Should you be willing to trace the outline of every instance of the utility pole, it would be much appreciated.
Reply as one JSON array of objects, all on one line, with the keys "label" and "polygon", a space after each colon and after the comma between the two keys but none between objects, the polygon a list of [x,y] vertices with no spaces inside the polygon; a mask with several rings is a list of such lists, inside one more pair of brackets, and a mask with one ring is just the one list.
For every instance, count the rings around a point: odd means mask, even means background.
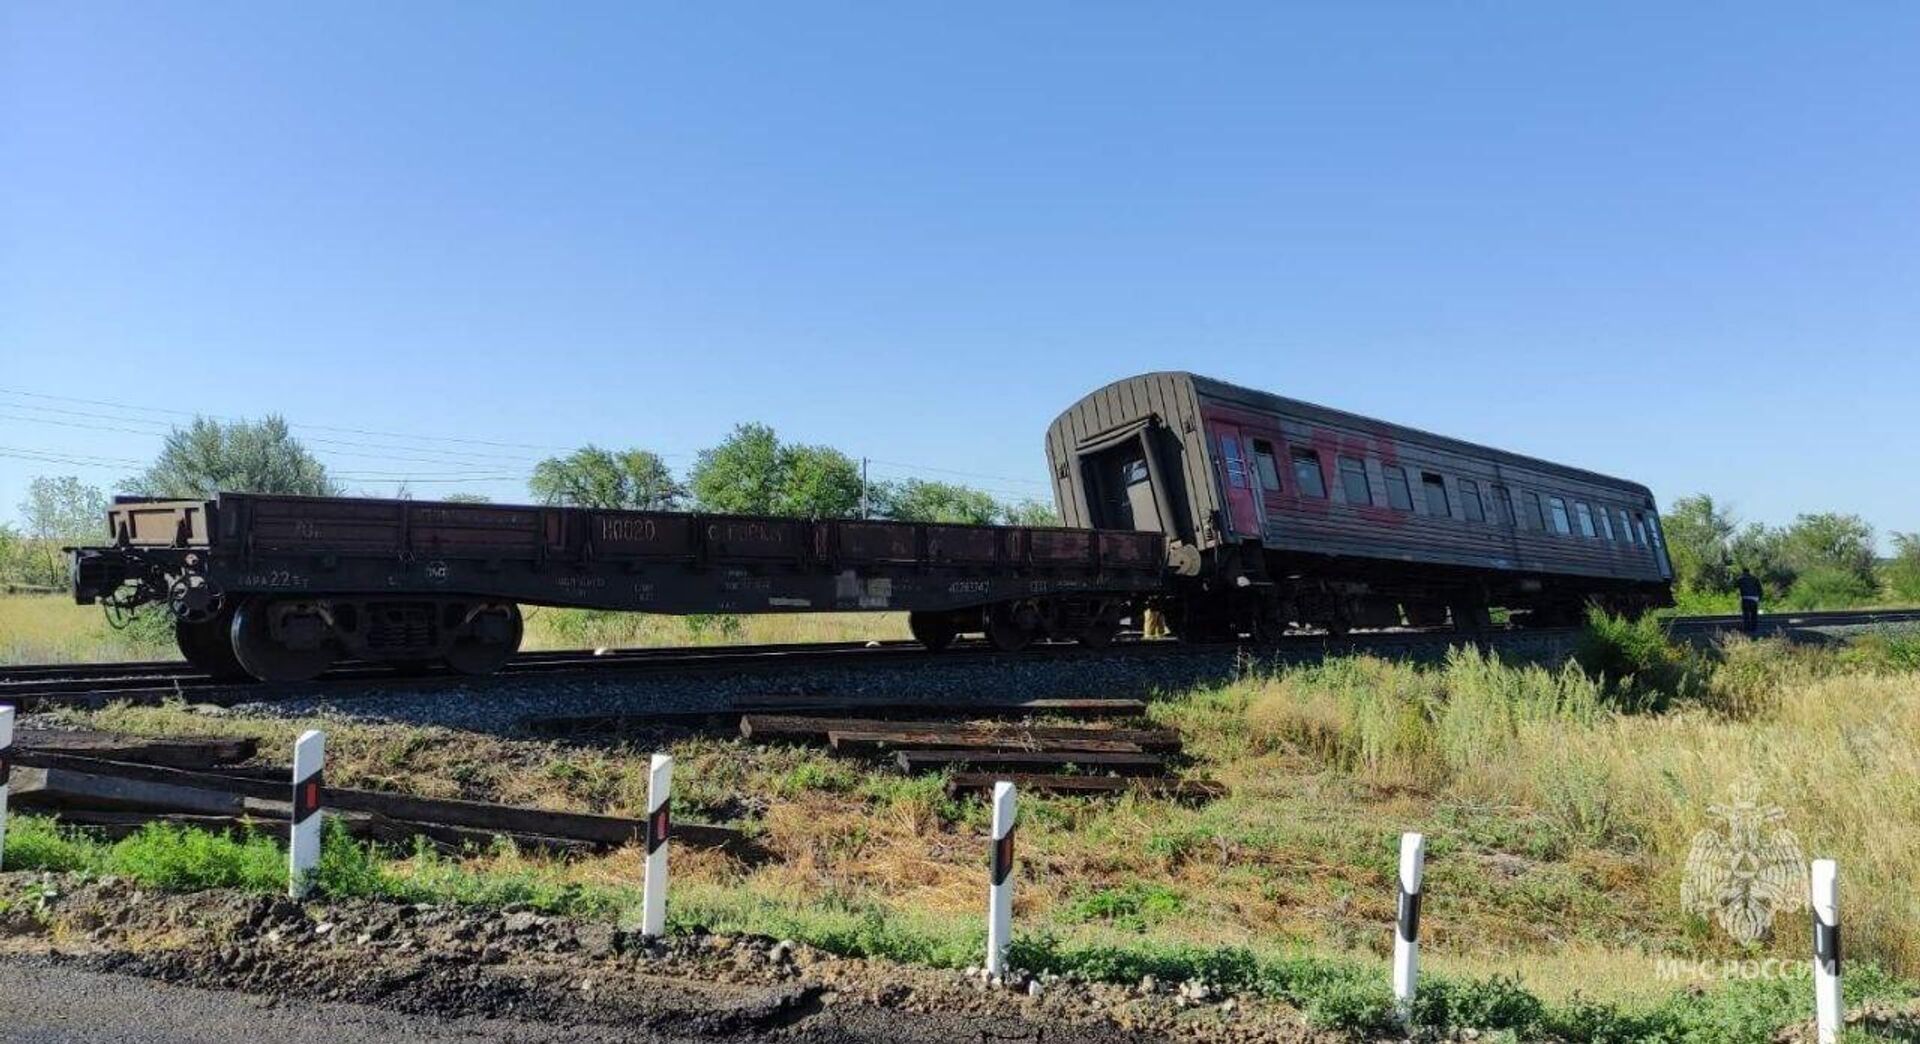
[{"label": "utility pole", "polygon": [[861,490],[860,511],[862,520],[870,518],[869,484],[868,475],[869,458],[863,456],[861,463]]}]

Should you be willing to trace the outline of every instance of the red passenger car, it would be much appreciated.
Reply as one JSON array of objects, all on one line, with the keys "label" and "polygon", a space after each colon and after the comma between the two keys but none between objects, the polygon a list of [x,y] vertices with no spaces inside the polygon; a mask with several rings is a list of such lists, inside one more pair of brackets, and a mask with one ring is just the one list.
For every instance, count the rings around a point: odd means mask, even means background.
[{"label": "red passenger car", "polygon": [[1495,606],[1509,610],[1515,623],[1560,624],[1574,619],[1588,602],[1630,614],[1670,603],[1671,572],[1652,493],[1636,483],[1184,373],[1163,371],[1116,381],[1075,402],[1048,430],[1047,450],[1063,521],[1068,525],[1155,530],[1167,535],[1177,580],[1163,603],[1175,628],[1192,637],[1265,632],[1293,625],[1318,626],[1339,634],[1351,627],[1431,626],[1485,627]]}]

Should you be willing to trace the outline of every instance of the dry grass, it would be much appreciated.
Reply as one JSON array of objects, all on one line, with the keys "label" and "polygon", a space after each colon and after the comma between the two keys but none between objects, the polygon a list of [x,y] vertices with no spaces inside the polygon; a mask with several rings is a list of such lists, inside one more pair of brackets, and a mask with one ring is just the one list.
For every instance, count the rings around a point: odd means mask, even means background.
[{"label": "dry grass", "polygon": [[[862,641],[908,638],[905,613],[816,613],[727,617],[681,617],[541,608],[529,608],[523,647],[529,650]],[[68,597],[56,595],[0,594],[0,664],[94,662],[134,659],[179,659],[178,652],[162,626],[119,632],[109,626],[101,607],[77,605]]]},{"label": "dry grass", "polygon": [[[1123,941],[1309,949],[1377,957],[1390,947],[1394,842],[1399,831],[1419,828],[1431,837],[1424,934],[1435,969],[1514,972],[1544,996],[1656,997],[1674,988],[1653,973],[1660,955],[1723,956],[1737,952],[1715,929],[1679,911],[1678,880],[1692,836],[1733,784],[1748,779],[1783,809],[1809,854],[1839,858],[1847,893],[1850,952],[1908,976],[1920,973],[1920,924],[1910,868],[1920,863],[1920,676],[1883,651],[1813,651],[1745,641],[1730,646],[1702,701],[1660,716],[1610,712],[1606,689],[1577,672],[1514,668],[1464,653],[1437,670],[1356,658],[1161,700],[1153,715],[1185,734],[1195,773],[1228,782],[1232,796],[1200,808],[1147,800],[1023,799],[1019,910],[1022,926],[1080,944]],[[947,800],[935,779],[907,780],[799,747],[749,747],[729,738],[680,734],[657,738],[678,758],[676,801],[689,821],[731,821],[753,832],[777,857],[749,867],[715,855],[676,857],[676,889],[710,907],[746,903],[823,915],[862,909],[962,933],[977,924],[986,820],[980,802]],[[438,730],[333,724],[328,775],[341,783],[632,815],[643,807],[645,758],[656,743],[581,745]],[[295,733],[312,723],[202,717],[178,708],[116,708],[86,716],[99,726],[143,732],[215,731],[263,736],[266,757],[284,761]],[[641,875],[631,851],[561,863],[498,852],[478,857],[487,867],[537,873],[566,884],[634,884]],[[1798,957],[1806,951],[1804,917],[1787,916],[1762,951]]]},{"label": "dry grass", "polygon": [[622,648],[699,645],[776,644],[907,639],[905,613],[807,613],[737,616],[674,616],[545,608],[530,608],[523,648],[538,650],[595,647]]},{"label": "dry grass", "polygon": [[32,663],[91,662],[134,659],[179,658],[170,640],[162,645],[143,640],[135,633],[111,629],[100,607],[77,605],[69,597],[56,595],[12,594],[0,596],[0,664]]}]

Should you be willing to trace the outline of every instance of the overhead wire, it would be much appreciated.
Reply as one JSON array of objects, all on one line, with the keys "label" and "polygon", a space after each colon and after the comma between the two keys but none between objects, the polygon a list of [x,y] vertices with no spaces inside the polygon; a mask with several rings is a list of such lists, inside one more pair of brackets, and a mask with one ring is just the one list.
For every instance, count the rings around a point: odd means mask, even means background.
[{"label": "overhead wire", "polygon": [[[378,472],[331,468],[337,478],[360,480],[376,478],[425,482],[525,481],[527,476],[481,473],[477,469],[516,465],[530,470],[541,458],[517,454],[482,452],[419,444],[425,442],[567,453],[579,448],[419,433],[407,433],[290,421],[289,428],[405,440],[409,446],[306,435],[301,439],[322,457],[345,457],[396,464],[471,465],[477,472]],[[163,437],[180,427],[176,422],[152,417],[126,416],[0,399],[0,408],[81,419],[72,421],[0,411],[0,420],[75,429]],[[883,470],[880,480],[916,478],[931,474],[1015,484],[1026,488],[974,487],[983,492],[1017,500],[1041,498],[1052,489],[1044,480],[868,457],[866,462]],[[233,418],[197,411],[0,387],[0,396],[178,417],[204,417],[232,422]],[[683,458],[696,455],[685,452],[660,452],[658,457]],[[126,461],[125,467],[142,467],[139,462]]]}]

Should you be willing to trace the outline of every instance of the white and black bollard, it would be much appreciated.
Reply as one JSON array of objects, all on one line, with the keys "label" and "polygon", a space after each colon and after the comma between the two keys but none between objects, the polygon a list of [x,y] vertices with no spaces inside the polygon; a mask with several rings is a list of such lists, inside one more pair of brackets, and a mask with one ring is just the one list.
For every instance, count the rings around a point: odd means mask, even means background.
[{"label": "white and black bollard", "polygon": [[299,737],[294,748],[292,777],[293,785],[292,820],[289,850],[289,897],[302,899],[310,889],[312,875],[319,861],[322,839],[323,772],[325,755],[325,736],[321,730],[308,730]]},{"label": "white and black bollard", "polygon": [[1813,914],[1814,949],[1814,975],[1817,1035],[1820,1044],[1833,1044],[1838,1038],[1843,1020],[1841,989],[1841,948],[1838,913],[1837,863],[1833,860],[1814,860],[1811,872],[1811,902]]},{"label": "white and black bollard", "polygon": [[12,706],[0,707],[0,866],[4,861],[4,849],[12,756],[15,710]]},{"label": "white and black bollard", "polygon": [[668,880],[668,845],[671,826],[670,797],[673,761],[669,755],[654,754],[650,762],[648,789],[648,812],[645,831],[646,860],[643,894],[642,936],[657,937],[665,935]]},{"label": "white and black bollard", "polygon": [[993,792],[992,839],[990,862],[990,887],[986,971],[991,976],[1003,976],[1006,972],[1006,963],[1011,934],[1016,796],[1015,785],[1007,780],[995,783]]},{"label": "white and black bollard", "polygon": [[1418,941],[1424,856],[1424,838],[1422,834],[1409,832],[1402,835],[1397,880],[1397,920],[1394,950],[1393,987],[1397,1008],[1403,1022],[1410,1020],[1415,993],[1418,967]]}]

